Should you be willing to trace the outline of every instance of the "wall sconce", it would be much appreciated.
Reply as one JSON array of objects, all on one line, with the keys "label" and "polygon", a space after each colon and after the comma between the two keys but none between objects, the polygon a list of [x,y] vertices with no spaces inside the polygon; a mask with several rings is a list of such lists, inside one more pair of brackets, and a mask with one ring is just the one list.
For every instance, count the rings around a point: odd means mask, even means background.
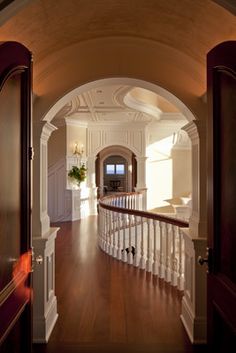
[{"label": "wall sconce", "polygon": [[84,152],[84,146],[83,144],[79,145],[80,144],[76,143],[74,145],[74,150],[73,154],[77,156],[82,157],[82,156]]}]

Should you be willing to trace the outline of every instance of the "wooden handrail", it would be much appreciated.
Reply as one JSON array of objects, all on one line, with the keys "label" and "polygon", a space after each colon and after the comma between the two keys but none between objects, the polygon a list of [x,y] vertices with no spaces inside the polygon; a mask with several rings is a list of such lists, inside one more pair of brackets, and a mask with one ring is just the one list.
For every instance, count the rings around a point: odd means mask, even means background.
[{"label": "wooden handrail", "polygon": [[[114,195],[110,195],[112,196],[106,196],[103,198],[99,200],[99,204],[102,208],[115,212],[124,214],[128,214],[145,218],[153,219],[158,221],[167,223],[180,227],[184,228],[189,227],[189,223],[185,221],[181,220],[180,220],[159,214],[154,213],[146,211],[142,211],[138,210],[119,207],[110,205],[103,202],[103,200],[105,200],[109,198],[115,198]],[[134,192],[132,193],[125,193],[119,194],[119,198],[121,196],[135,195],[140,193],[136,193]]]},{"label": "wooden handrail", "polygon": [[180,228],[189,227],[188,222],[163,215],[137,209],[143,204],[142,193],[136,193],[122,193],[107,196],[99,200],[99,245],[103,251],[117,259],[156,275],[175,286],[180,290],[184,290],[185,275],[184,268],[185,248],[183,234]]}]

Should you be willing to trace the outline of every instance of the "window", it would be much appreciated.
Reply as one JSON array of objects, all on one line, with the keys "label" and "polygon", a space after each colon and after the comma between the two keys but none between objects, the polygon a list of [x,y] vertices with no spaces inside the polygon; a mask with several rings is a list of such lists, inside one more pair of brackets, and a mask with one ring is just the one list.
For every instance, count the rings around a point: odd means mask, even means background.
[{"label": "window", "polygon": [[125,174],[125,170],[124,166],[125,168],[124,164],[116,164],[116,174],[120,174],[121,175]]},{"label": "window", "polygon": [[115,174],[115,165],[113,164],[107,164],[106,167],[106,174]]},{"label": "window", "polygon": [[123,164],[106,164],[106,168],[105,170],[106,174],[111,175],[117,174],[118,175],[124,175],[125,173],[125,165]]}]

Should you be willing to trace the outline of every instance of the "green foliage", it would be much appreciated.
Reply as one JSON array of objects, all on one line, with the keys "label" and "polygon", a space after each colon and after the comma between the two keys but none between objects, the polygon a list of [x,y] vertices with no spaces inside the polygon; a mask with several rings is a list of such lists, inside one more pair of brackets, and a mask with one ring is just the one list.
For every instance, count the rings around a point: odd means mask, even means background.
[{"label": "green foliage", "polygon": [[79,184],[85,180],[86,178],[86,173],[87,169],[83,163],[81,167],[73,166],[71,170],[69,171],[68,176],[75,179],[77,182]]}]

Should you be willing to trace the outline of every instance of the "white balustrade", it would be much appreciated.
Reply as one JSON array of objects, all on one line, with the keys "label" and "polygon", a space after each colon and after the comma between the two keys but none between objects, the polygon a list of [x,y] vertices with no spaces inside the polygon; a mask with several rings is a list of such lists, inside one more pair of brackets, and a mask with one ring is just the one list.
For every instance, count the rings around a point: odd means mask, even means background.
[{"label": "white balustrade", "polygon": [[122,194],[115,196],[114,195],[103,198],[99,206],[99,246],[107,253],[117,259],[156,275],[168,282],[180,290],[184,290],[184,247],[183,236],[180,227],[189,227],[186,222],[138,210],[140,207],[142,195],[137,193],[132,193],[128,194]]}]

